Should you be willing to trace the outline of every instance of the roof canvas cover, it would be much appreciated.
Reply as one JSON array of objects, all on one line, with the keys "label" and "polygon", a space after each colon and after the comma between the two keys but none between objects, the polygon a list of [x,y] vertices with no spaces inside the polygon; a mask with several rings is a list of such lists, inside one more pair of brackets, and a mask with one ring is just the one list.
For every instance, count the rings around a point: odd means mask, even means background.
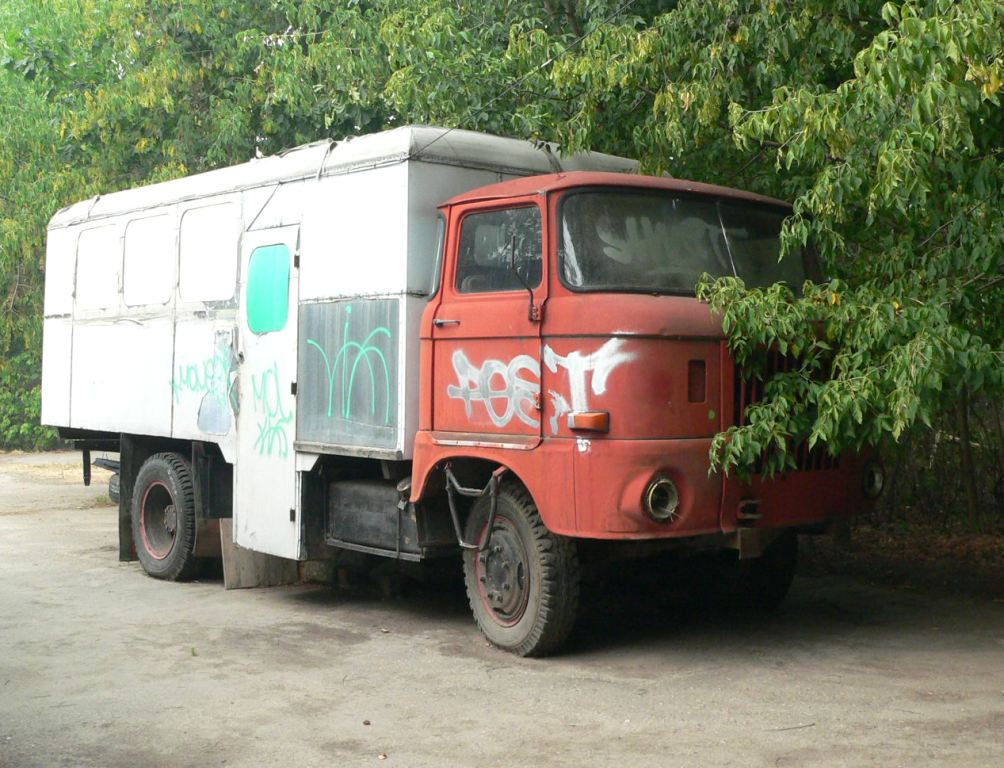
[{"label": "roof canvas cover", "polygon": [[597,153],[585,153],[566,158],[559,156],[551,144],[499,137],[471,131],[422,126],[404,126],[379,133],[337,141],[325,140],[245,163],[170,181],[100,196],[74,204],[59,211],[50,222],[50,230],[84,221],[154,208],[159,206],[306,178],[341,174],[408,161],[416,161],[481,169],[511,175],[527,175],[565,170],[589,170],[636,173],[637,163],[623,158]]}]

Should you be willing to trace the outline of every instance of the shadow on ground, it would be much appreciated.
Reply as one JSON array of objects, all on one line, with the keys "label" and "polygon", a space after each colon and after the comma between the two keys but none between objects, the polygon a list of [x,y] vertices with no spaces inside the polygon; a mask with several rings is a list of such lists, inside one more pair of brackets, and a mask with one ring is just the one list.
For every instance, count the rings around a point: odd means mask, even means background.
[{"label": "shadow on ground", "polygon": [[[776,611],[768,613],[741,610],[720,593],[706,590],[706,580],[679,567],[628,564],[583,583],[578,622],[563,655],[575,656],[620,650],[638,650],[685,646],[695,649],[713,646],[716,652],[746,653],[753,648],[792,643],[808,645],[854,635],[867,628],[870,635],[887,632],[892,636],[907,626],[922,626],[931,619],[932,603],[921,595],[889,589],[877,591],[844,576],[797,577],[788,598]],[[446,573],[426,582],[404,577],[392,579],[390,589],[386,579],[354,573],[349,586],[319,585],[289,593],[288,599],[320,609],[377,609],[389,621],[429,623],[430,628],[456,629],[476,635],[458,565],[455,573]]]}]

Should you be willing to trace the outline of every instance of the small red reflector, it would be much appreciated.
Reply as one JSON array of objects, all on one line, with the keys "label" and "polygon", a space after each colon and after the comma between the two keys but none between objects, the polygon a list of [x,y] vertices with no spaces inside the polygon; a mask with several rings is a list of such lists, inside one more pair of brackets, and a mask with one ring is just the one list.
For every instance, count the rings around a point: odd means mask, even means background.
[{"label": "small red reflector", "polygon": [[568,415],[568,427],[572,430],[583,430],[599,432],[609,432],[609,412],[605,411],[587,411],[585,412],[573,412]]},{"label": "small red reflector", "polygon": [[688,364],[688,401],[694,403],[700,403],[706,401],[706,365],[704,360],[691,360]]}]

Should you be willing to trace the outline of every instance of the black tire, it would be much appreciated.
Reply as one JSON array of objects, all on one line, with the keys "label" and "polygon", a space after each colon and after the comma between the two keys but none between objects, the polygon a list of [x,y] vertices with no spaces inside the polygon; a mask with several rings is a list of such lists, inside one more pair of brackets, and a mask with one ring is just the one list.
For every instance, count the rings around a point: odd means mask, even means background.
[{"label": "black tire", "polygon": [[198,501],[189,463],[179,454],[173,453],[154,454],[144,462],[136,478],[131,504],[132,535],[138,558],[145,572],[152,577],[174,581],[187,580],[195,574],[198,562],[194,555]]},{"label": "black tire", "polygon": [[118,504],[120,499],[120,478],[119,473],[115,472],[110,476],[108,484],[108,494],[109,500],[113,503]]},{"label": "black tire", "polygon": [[794,532],[786,531],[773,541],[759,558],[739,561],[739,595],[742,607],[759,612],[772,612],[785,600],[792,583],[797,565],[798,539]]},{"label": "black tire", "polygon": [[[519,485],[507,483],[500,488],[497,499],[497,511],[491,539],[485,552],[464,549],[463,562],[467,594],[476,622],[484,635],[493,645],[521,656],[542,656],[554,652],[564,643],[573,627],[578,608],[580,581],[579,561],[574,543],[547,530],[529,493]],[[490,510],[490,498],[486,496],[476,500],[467,522],[465,535],[468,541],[480,541],[485,533]]]}]

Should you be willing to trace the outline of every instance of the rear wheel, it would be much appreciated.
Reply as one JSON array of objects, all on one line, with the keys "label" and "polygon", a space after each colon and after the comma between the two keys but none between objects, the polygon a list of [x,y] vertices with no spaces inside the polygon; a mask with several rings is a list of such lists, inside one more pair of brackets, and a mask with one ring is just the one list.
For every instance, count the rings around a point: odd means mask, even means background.
[{"label": "rear wheel", "polygon": [[[492,644],[522,656],[542,656],[557,650],[571,631],[578,608],[580,575],[577,555],[574,543],[547,530],[529,493],[521,487],[510,483],[502,486],[497,497],[497,513],[486,551],[464,550],[464,572],[468,598],[478,626]],[[481,541],[485,535],[490,509],[490,497],[484,496],[474,504],[466,526],[467,541]]]},{"label": "rear wheel", "polygon": [[739,596],[743,606],[752,610],[768,612],[776,609],[786,597],[793,580],[797,563],[798,542],[797,535],[791,531],[786,531],[778,536],[764,551],[759,558],[738,561]]},{"label": "rear wheel", "polygon": [[119,503],[120,497],[120,477],[117,471],[110,476],[108,484],[108,495],[111,502],[116,504]]},{"label": "rear wheel", "polygon": [[190,465],[180,454],[172,453],[154,454],[144,462],[136,478],[131,506],[132,532],[138,558],[145,572],[153,577],[169,580],[184,580],[193,577],[197,564],[195,556],[197,498]]}]

